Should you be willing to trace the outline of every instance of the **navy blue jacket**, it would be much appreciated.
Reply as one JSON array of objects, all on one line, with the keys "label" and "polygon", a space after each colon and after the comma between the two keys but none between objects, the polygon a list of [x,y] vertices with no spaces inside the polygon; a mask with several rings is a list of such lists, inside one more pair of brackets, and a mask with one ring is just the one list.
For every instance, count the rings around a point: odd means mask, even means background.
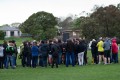
[{"label": "navy blue jacket", "polygon": [[32,46],[31,50],[32,54],[32,56],[38,56],[39,52],[39,48],[36,46]]}]

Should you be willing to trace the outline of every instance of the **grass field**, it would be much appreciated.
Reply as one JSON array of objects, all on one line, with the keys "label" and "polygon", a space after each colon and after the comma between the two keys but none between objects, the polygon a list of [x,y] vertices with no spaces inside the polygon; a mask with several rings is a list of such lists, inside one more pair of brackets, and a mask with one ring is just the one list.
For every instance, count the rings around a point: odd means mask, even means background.
[{"label": "grass field", "polygon": [[[32,69],[34,68],[30,68],[26,67],[24,68],[21,66],[20,59],[17,60],[18,66],[17,65],[16,69],[0,69],[0,80],[120,80],[120,64],[116,64],[104,65],[103,64],[97,65],[91,64],[91,53],[92,52],[88,51],[88,65],[83,66],[79,66],[77,65],[74,67],[71,66],[67,67],[64,65],[60,65],[59,68],[51,68],[49,65],[47,68],[39,67]],[[18,39],[17,42],[18,42],[17,44],[21,43],[22,40],[25,40],[23,39]],[[120,59],[120,56],[119,57]]]},{"label": "grass field", "polygon": [[51,67],[45,68],[38,67],[35,69],[31,68],[27,68],[17,67],[19,68],[12,70],[14,69],[7,69],[9,70],[3,69],[5,70],[0,70],[0,80],[120,80],[120,65],[118,64],[115,64],[111,65],[90,65],[79,67],[81,66],[70,67],[72,66],[68,67],[68,68],[63,65],[64,66],[59,66],[59,68],[49,68]]},{"label": "grass field", "polygon": [[[29,68],[27,67],[23,68],[20,63],[20,59],[17,60],[18,64],[18,67],[15,69],[0,69],[0,80],[120,80],[120,64],[115,64],[105,65],[101,64],[95,65],[96,64],[91,64],[91,58],[90,58],[88,60],[88,65],[84,66],[79,66],[77,65],[74,67],[71,66],[67,67],[64,65],[60,65],[59,68],[52,68],[49,66],[46,68],[41,67],[33,68]],[[88,53],[89,58],[90,56],[90,52],[89,50]]]},{"label": "grass field", "polygon": [[[6,41],[13,40],[15,40],[18,47],[19,46],[20,46],[21,43],[22,45],[22,42],[28,40],[29,41],[34,40],[32,38],[22,37],[12,37],[8,38],[5,38]],[[4,43],[3,42],[3,40],[0,40],[0,44]]]}]

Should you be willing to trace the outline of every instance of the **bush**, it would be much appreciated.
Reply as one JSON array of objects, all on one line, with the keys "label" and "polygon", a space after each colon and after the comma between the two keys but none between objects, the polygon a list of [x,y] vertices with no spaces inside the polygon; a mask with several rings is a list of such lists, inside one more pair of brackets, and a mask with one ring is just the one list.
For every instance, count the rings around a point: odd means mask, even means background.
[{"label": "bush", "polygon": [[0,40],[4,40],[5,35],[3,31],[0,31]]}]

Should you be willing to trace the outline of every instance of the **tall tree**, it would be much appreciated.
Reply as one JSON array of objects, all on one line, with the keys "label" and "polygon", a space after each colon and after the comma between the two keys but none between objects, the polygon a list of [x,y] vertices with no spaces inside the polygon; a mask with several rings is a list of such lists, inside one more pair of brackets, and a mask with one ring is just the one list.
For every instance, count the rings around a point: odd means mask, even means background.
[{"label": "tall tree", "polygon": [[[57,22],[56,17],[53,16],[53,14],[42,11],[40,12],[38,12],[31,15],[25,22],[20,25],[20,29],[21,29],[23,33],[28,33],[32,35],[34,37],[32,38],[41,39],[49,39],[54,37],[55,36],[56,36],[57,31],[55,27],[56,24],[57,26]],[[51,34],[53,35],[50,35]]]},{"label": "tall tree", "polygon": [[0,40],[4,40],[5,34],[4,32],[0,30]]},{"label": "tall tree", "polygon": [[101,33],[99,34],[103,34],[101,35],[106,37],[107,35],[109,37],[118,36],[119,32],[120,34],[120,28],[119,30],[120,21],[119,23],[120,19],[120,12],[119,8],[113,5],[108,5],[110,6],[102,7],[98,8],[95,12],[92,13],[90,17],[93,18],[95,18],[97,23],[99,23],[99,25],[100,29],[99,29]]},{"label": "tall tree", "polygon": [[97,38],[98,33],[99,33],[97,29],[99,28],[98,25],[94,19],[95,18],[85,17],[84,16],[82,17],[77,18],[74,22],[74,26],[73,29],[78,30],[80,30],[80,34],[83,35],[80,37],[84,37],[88,39],[95,38]]},{"label": "tall tree", "polygon": [[69,29],[72,25],[73,20],[71,16],[67,17],[66,18],[66,19],[60,22],[59,22],[58,26],[62,27],[64,29]]}]

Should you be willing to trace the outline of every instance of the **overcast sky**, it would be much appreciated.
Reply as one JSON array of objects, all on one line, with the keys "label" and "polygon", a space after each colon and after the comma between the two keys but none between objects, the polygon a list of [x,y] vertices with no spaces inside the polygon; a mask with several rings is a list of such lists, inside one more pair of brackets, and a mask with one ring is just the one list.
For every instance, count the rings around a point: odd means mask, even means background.
[{"label": "overcast sky", "polygon": [[81,13],[83,11],[87,12],[88,13],[93,9],[94,5],[98,5],[100,6],[102,5],[107,6],[111,4],[115,5],[116,6],[119,2],[120,4],[120,0],[0,0],[0,25],[6,24],[10,24],[15,22],[19,22],[21,23],[25,21],[28,17],[34,13],[38,12],[39,11],[45,11],[51,13],[53,13],[54,16],[59,17],[63,16],[65,17],[69,15],[70,14],[77,15]]}]

